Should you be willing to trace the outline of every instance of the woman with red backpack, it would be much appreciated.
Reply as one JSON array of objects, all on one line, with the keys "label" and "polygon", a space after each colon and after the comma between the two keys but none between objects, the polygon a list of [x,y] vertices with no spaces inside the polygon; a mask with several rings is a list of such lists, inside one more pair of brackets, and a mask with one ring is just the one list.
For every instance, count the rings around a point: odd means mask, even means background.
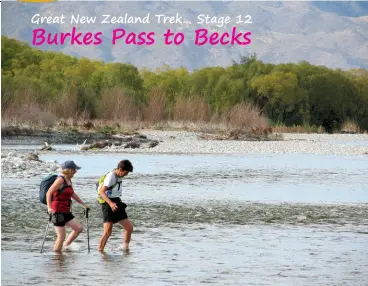
[{"label": "woman with red backpack", "polygon": [[61,252],[65,238],[66,238],[66,231],[65,226],[71,227],[72,231],[65,242],[63,246],[68,246],[76,239],[83,229],[81,223],[76,220],[71,212],[71,199],[73,199],[84,206],[87,211],[88,205],[84,203],[74,191],[72,184],[71,179],[75,174],[81,168],[74,163],[74,161],[66,161],[61,165],[62,171],[61,173],[49,189],[46,195],[47,208],[50,215],[52,215],[51,220],[54,225],[57,236],[54,246],[54,252]]}]

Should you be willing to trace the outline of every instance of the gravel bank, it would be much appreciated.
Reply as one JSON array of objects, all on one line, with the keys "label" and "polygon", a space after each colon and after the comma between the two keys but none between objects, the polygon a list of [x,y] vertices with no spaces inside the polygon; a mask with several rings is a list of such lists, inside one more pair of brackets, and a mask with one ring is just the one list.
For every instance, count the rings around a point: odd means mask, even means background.
[{"label": "gravel bank", "polygon": [[43,176],[48,174],[60,172],[60,164],[55,161],[47,162],[39,160],[37,155],[33,154],[23,154],[11,152],[2,152],[1,157],[1,176],[11,178],[30,178],[36,176]]},{"label": "gravel bank", "polygon": [[[204,140],[198,138],[201,133],[182,131],[163,131],[141,130],[140,134],[145,135],[152,141],[157,141],[159,145],[152,147],[143,144],[138,148],[124,148],[124,146],[112,146],[101,149],[84,151],[80,150],[80,145],[75,146],[69,150],[57,150],[40,152],[41,145],[34,150],[41,153],[48,152],[69,153],[67,154],[94,153],[114,152],[123,153],[142,153],[185,154],[296,154],[294,153],[305,154],[338,155],[368,155],[368,134],[281,134],[284,140],[278,141],[243,141],[221,140]],[[14,151],[11,145],[8,145],[2,148]],[[15,152],[25,152],[20,149]],[[33,150],[28,148],[27,153]]]},{"label": "gravel bank", "polygon": [[[293,153],[333,155],[364,155],[368,154],[368,134],[362,134],[355,135],[347,134],[283,134],[284,141],[236,141],[198,140],[199,133],[178,131],[141,131],[141,133],[153,139],[159,140],[160,144],[154,148],[138,150],[138,149],[127,151],[130,152],[169,153],[200,154],[293,154]],[[117,151],[113,147],[110,151]]]}]

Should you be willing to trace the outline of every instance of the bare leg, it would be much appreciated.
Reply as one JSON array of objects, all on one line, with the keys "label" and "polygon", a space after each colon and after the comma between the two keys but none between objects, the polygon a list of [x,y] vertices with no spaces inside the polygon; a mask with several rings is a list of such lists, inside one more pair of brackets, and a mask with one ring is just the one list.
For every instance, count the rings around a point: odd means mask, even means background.
[{"label": "bare leg", "polygon": [[54,252],[61,252],[61,251],[66,234],[65,226],[55,226],[55,230],[57,234],[57,238],[54,244]]},{"label": "bare leg", "polygon": [[105,222],[104,225],[104,232],[99,242],[99,246],[98,251],[102,252],[104,249],[108,239],[111,235],[113,226],[113,223],[111,222]]},{"label": "bare leg", "polygon": [[120,221],[119,220],[119,224],[125,229],[124,236],[124,241],[123,248],[125,249],[129,249],[129,244],[131,239],[131,235],[133,230],[133,226],[129,219],[125,219]]},{"label": "bare leg", "polygon": [[83,226],[75,219],[73,219],[67,223],[65,224],[68,226],[73,230],[68,237],[64,245],[65,246],[67,246],[71,244],[78,236],[82,231],[83,230]]}]

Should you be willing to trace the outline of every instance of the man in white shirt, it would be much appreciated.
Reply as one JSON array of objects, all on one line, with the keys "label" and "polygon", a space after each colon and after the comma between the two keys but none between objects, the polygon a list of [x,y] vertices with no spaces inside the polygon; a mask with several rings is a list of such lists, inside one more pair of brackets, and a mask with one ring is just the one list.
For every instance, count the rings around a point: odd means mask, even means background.
[{"label": "man in white shirt", "polygon": [[133,172],[133,166],[129,160],[123,160],[118,163],[117,168],[107,174],[101,187],[99,185],[99,201],[102,206],[102,210],[104,225],[104,232],[100,240],[98,250],[102,252],[104,250],[106,243],[112,232],[113,224],[118,223],[125,229],[123,248],[125,249],[129,249],[129,243],[131,238],[131,234],[133,230],[133,226],[125,210],[127,206],[126,204],[122,202],[120,198],[122,194],[121,182],[123,177],[128,175],[130,171]]}]

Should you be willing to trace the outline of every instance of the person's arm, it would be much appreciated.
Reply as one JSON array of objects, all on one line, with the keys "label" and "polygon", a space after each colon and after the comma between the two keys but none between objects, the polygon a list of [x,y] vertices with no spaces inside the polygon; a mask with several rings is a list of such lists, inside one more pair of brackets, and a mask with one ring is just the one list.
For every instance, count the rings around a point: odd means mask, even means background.
[{"label": "person's arm", "polygon": [[108,189],[108,187],[106,186],[102,186],[100,191],[100,195],[107,204],[111,207],[112,211],[116,211],[118,209],[117,204],[111,201],[108,197],[106,193]]},{"label": "person's arm", "polygon": [[60,190],[64,183],[64,182],[63,178],[59,177],[58,177],[51,186],[48,191],[46,195],[46,199],[48,211],[50,214],[54,213],[54,212],[51,207],[52,195],[59,190]]},{"label": "person's arm", "polygon": [[73,199],[84,206],[87,210],[88,206],[88,205],[83,202],[75,192],[74,192],[72,196]]}]

